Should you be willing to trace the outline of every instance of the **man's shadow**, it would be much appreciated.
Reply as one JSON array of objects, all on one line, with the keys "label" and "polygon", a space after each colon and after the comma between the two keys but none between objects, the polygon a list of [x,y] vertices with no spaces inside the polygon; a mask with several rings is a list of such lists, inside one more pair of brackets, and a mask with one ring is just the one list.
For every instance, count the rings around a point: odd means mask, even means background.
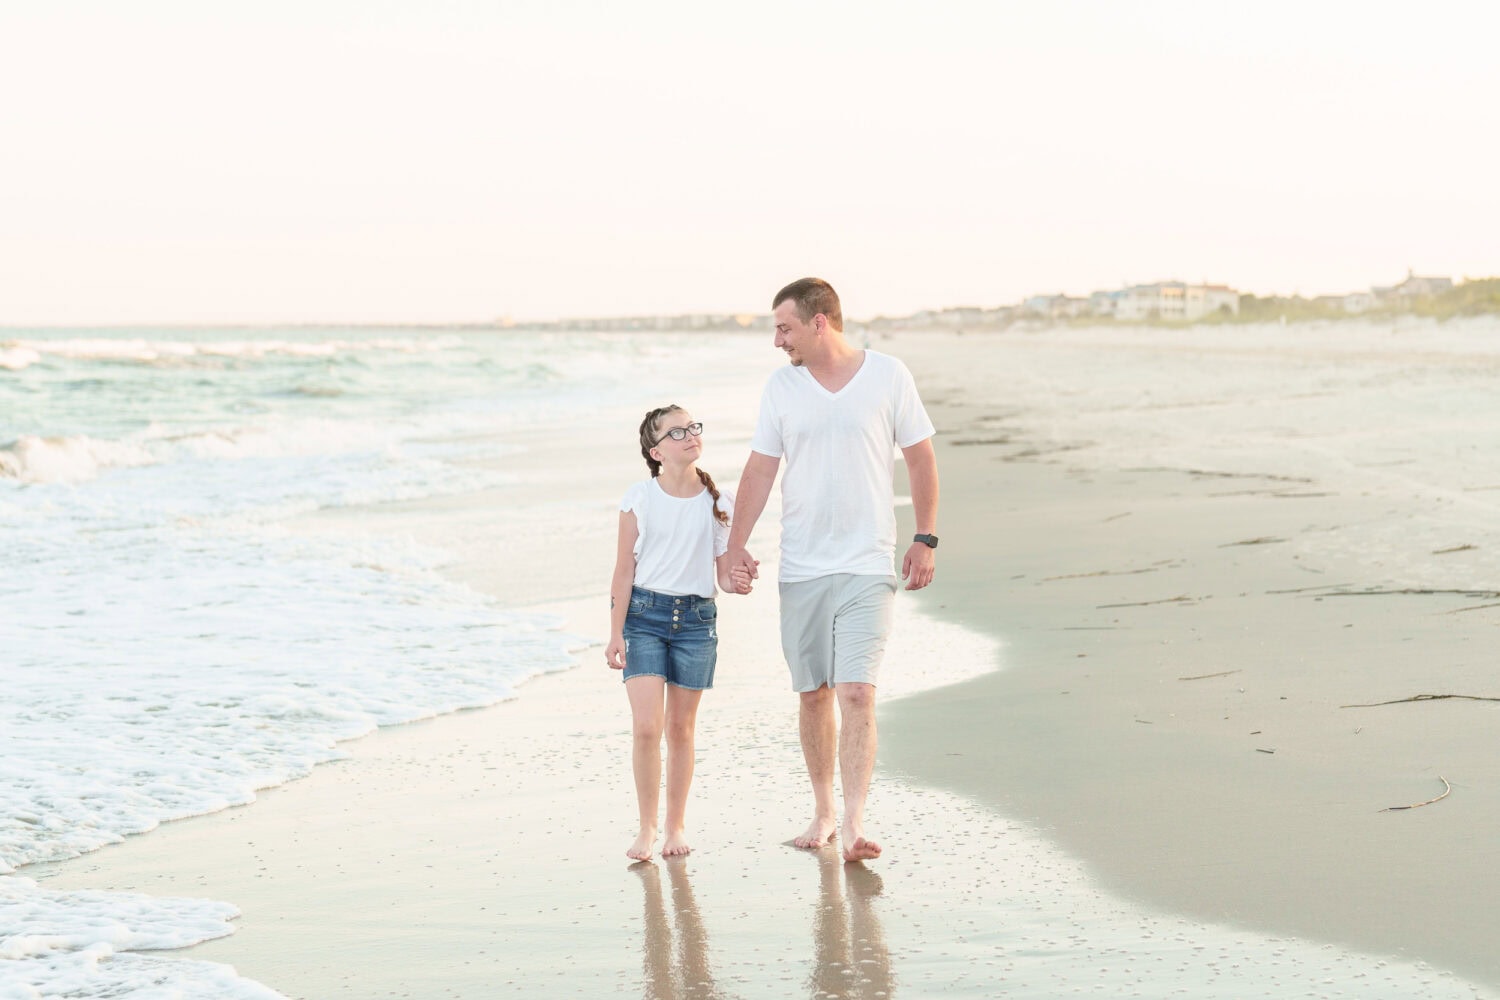
[{"label": "man's shadow", "polygon": [[[696,905],[684,858],[663,859],[661,867],[651,862],[639,862],[629,867],[640,878],[644,892],[644,999],[651,1000],[721,1000],[725,995],[719,991],[709,966],[708,938]],[[673,919],[669,919],[660,868],[665,867],[669,884]]]},{"label": "man's shadow", "polygon": [[860,863],[844,863],[837,849],[826,848],[816,852],[820,876],[820,888],[814,925],[815,955],[808,986],[813,997],[832,995],[857,1000],[894,997],[895,982],[881,924],[873,900],[884,890],[881,877]]}]

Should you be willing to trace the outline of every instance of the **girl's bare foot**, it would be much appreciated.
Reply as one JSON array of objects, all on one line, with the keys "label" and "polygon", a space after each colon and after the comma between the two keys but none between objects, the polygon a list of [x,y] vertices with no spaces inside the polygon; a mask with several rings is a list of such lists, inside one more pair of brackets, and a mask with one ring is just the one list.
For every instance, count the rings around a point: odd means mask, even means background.
[{"label": "girl's bare foot", "polygon": [[816,817],[801,836],[795,838],[793,842],[796,847],[807,849],[818,849],[827,844],[834,834],[835,824],[833,817]]},{"label": "girl's bare foot", "polygon": [[691,850],[686,838],[685,831],[679,830],[668,834],[661,850],[663,857],[671,857],[689,854]]},{"label": "girl's bare foot", "polygon": [[654,828],[643,828],[636,839],[626,853],[629,858],[640,861],[650,860],[652,856],[652,846],[655,840],[657,832]]}]

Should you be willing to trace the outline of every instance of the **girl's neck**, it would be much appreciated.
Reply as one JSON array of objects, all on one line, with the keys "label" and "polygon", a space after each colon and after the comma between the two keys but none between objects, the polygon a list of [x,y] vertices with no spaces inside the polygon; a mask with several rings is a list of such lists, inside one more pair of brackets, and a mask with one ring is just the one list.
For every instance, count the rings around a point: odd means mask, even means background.
[{"label": "girl's neck", "polygon": [[674,468],[663,465],[657,478],[662,489],[671,496],[682,498],[689,498],[698,494],[704,487],[698,475],[695,463],[682,467]]}]

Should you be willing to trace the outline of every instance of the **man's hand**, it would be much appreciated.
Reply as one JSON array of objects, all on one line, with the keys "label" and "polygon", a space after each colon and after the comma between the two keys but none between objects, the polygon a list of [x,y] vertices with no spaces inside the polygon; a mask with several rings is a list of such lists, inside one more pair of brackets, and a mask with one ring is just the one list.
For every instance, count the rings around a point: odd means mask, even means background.
[{"label": "man's hand", "polygon": [[753,558],[745,548],[740,547],[729,549],[725,554],[728,559],[728,565],[732,576],[736,583],[736,590],[741,593],[748,593],[748,591],[739,591],[738,587],[741,577],[747,582],[758,579],[758,561]]},{"label": "man's hand", "polygon": [[751,593],[753,588],[752,581],[755,577],[755,571],[754,567],[758,566],[758,560],[752,560],[753,564],[751,570],[747,571],[743,564],[736,564],[730,570],[730,575],[733,593],[744,595]]},{"label": "man's hand", "polygon": [[907,581],[904,589],[911,591],[923,589],[931,583],[935,574],[935,550],[924,543],[914,542],[906,552],[902,566],[902,579]]}]

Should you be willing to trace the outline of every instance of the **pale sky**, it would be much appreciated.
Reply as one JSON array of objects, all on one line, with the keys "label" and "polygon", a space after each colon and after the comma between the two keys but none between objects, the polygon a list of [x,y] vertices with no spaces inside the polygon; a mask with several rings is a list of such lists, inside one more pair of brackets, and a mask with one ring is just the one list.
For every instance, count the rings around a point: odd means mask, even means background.
[{"label": "pale sky", "polygon": [[1500,275],[1500,5],[1489,3],[1082,2],[1078,0],[784,3],[378,0],[5,0],[0,22],[0,325],[240,322],[432,322],[697,312],[766,312],[777,287],[810,273],[832,280],[852,318],[952,305],[1000,306],[1036,293],[1077,293],[1163,279],[1207,280],[1262,294],[1344,292],[1399,280],[1407,270],[1455,277]]}]

